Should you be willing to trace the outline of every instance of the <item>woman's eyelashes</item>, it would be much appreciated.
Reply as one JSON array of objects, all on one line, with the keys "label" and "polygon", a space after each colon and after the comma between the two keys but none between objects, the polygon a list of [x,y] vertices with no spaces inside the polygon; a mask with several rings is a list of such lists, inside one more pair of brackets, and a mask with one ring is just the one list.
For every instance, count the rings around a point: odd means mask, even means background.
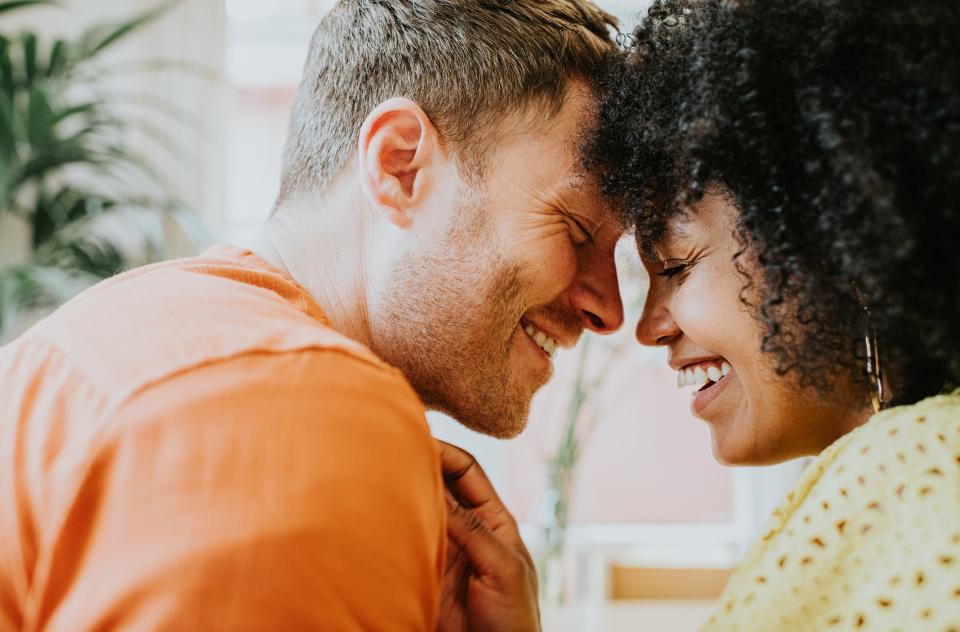
[{"label": "woman's eyelashes", "polygon": [[672,279],[677,277],[688,271],[695,262],[682,260],[668,259],[661,262],[663,269],[655,274],[660,277],[668,279]]}]

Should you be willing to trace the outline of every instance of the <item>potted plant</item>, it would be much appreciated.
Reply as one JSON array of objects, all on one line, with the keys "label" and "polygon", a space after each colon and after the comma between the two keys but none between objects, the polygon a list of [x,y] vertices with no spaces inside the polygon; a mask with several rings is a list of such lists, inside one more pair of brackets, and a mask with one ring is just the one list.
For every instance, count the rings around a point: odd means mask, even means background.
[{"label": "potted plant", "polygon": [[[104,88],[107,80],[98,63],[106,50],[151,23],[174,5],[170,2],[117,24],[95,24],[75,38],[57,38],[45,45],[34,32],[0,33],[0,220],[10,214],[24,227],[29,243],[25,255],[0,266],[0,343],[24,329],[30,322],[87,287],[126,268],[162,258],[171,221],[180,226],[191,240],[203,240],[204,231],[197,218],[161,186],[162,178],[129,144],[127,133],[135,124],[120,114]],[[57,5],[54,0],[0,0],[0,14],[41,5]],[[154,141],[169,149],[175,144],[154,126],[147,127]],[[145,129],[141,119],[136,129]]]}]

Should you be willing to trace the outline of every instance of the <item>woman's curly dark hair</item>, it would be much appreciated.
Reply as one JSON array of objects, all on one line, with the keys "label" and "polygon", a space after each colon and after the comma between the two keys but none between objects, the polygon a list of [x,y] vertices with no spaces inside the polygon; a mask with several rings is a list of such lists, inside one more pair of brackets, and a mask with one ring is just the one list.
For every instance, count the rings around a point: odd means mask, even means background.
[{"label": "woman's curly dark hair", "polygon": [[828,390],[840,366],[862,381],[866,303],[886,366],[892,367],[898,402],[911,402],[960,383],[960,40],[960,9],[954,0],[658,0],[637,28],[624,58],[613,65],[601,83],[599,125],[587,150],[587,166],[599,170],[606,192],[629,213],[641,244],[655,244],[672,218],[685,214],[710,185],[719,184],[734,197],[742,216],[737,238],[757,254],[762,272],[756,311],[765,328],[763,349],[773,355],[780,374],[796,373],[803,385]]}]

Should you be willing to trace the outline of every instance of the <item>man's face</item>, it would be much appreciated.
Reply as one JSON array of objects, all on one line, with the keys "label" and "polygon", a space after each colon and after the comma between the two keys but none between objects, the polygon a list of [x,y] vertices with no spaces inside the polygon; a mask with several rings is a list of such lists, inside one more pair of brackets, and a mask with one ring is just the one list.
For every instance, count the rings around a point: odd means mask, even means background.
[{"label": "man's face", "polygon": [[427,406],[446,412],[474,430],[499,437],[513,437],[525,428],[532,395],[550,379],[555,349],[572,347],[585,328],[607,334],[622,325],[623,315],[613,251],[623,230],[603,205],[594,181],[580,172],[576,141],[590,114],[591,96],[582,85],[573,83],[562,111],[548,122],[520,117],[505,126],[499,142],[488,155],[482,183],[473,185],[464,177],[451,178],[435,192],[434,228],[418,246],[407,251],[374,309],[384,316],[372,319],[374,348],[384,359],[402,370]]}]

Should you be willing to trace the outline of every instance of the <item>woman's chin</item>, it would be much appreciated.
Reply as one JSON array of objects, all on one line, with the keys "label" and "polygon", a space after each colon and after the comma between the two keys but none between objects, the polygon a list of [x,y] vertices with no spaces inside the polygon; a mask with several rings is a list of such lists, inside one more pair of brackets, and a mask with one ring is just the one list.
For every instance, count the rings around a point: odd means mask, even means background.
[{"label": "woman's chin", "polygon": [[769,465],[779,461],[775,459],[771,459],[769,455],[761,454],[757,454],[753,449],[745,449],[741,446],[718,443],[715,438],[713,445],[713,455],[716,461],[722,465],[730,467],[741,466],[748,466]]},{"label": "woman's chin", "polygon": [[727,393],[711,402],[709,406],[698,409],[694,406],[694,414],[704,421],[710,429],[712,440],[712,451],[715,459],[720,463],[727,466],[740,465],[748,465],[752,463],[752,436],[749,411],[745,409],[745,399],[737,379],[733,380]]},{"label": "woman's chin", "polygon": [[780,460],[772,452],[770,443],[757,436],[756,426],[749,416],[731,414],[727,416],[721,416],[713,419],[708,422],[711,431],[712,451],[714,458],[721,464],[727,466],[743,466],[762,465],[774,463]]},{"label": "woman's chin", "polygon": [[742,437],[732,437],[726,436],[716,428],[712,426],[712,452],[716,461],[725,466],[768,466],[778,464],[807,454],[780,449],[774,446],[774,442],[757,441],[753,438],[746,440]]},{"label": "woman's chin", "polygon": [[753,465],[751,457],[747,454],[738,446],[725,443],[717,439],[717,434],[714,430],[712,446],[712,452],[716,461],[722,465],[730,467],[734,466]]},{"label": "woman's chin", "polygon": [[[702,410],[700,416],[710,428],[712,441],[712,452],[716,461],[726,466],[751,466],[776,464],[791,457],[779,454],[779,447],[780,442],[776,436],[764,435],[778,426],[769,424],[770,416],[769,412],[757,415],[754,411],[766,411],[766,408],[747,397],[739,380],[733,379],[723,394]],[[760,423],[762,418],[767,423]]]}]

